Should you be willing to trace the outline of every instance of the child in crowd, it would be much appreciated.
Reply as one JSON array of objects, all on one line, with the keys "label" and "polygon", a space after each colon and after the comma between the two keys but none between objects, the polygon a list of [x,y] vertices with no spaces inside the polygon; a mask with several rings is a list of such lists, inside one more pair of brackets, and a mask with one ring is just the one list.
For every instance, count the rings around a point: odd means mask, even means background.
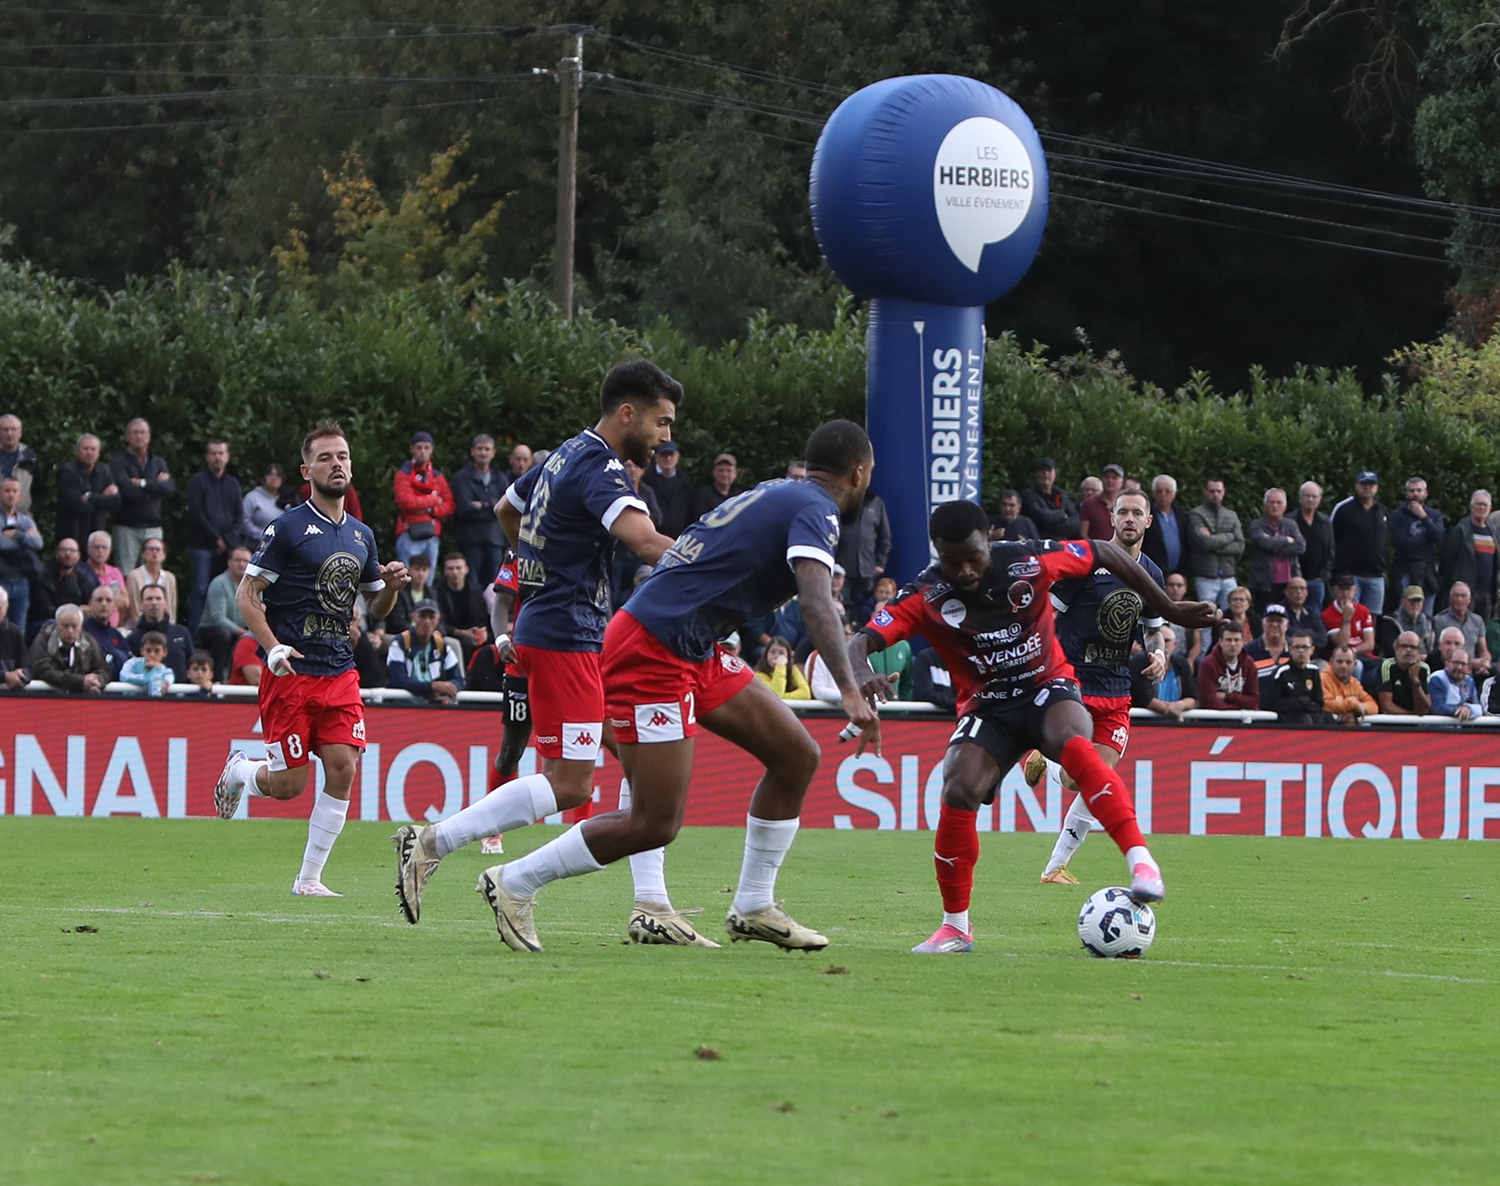
[{"label": "child in crowd", "polygon": [[141,655],[133,657],[124,664],[119,677],[124,682],[145,688],[148,695],[155,697],[163,696],[174,680],[173,672],[166,663],[168,644],[164,634],[152,630],[142,638]]}]

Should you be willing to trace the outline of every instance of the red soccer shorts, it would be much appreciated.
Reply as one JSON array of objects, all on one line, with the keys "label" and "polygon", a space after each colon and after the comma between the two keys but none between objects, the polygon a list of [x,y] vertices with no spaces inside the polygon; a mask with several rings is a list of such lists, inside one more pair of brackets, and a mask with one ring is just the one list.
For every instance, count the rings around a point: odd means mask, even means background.
[{"label": "red soccer shorts", "polygon": [[327,744],[350,745],[363,750],[366,745],[366,730],[358,672],[352,669],[336,676],[319,676],[294,673],[278,677],[266,669],[258,688],[258,705],[270,769],[274,771],[305,766],[312,751]]},{"label": "red soccer shorts", "polygon": [[607,710],[617,741],[623,744],[658,743],[682,740],[697,735],[697,713],[709,713],[726,702],[754,680],[754,674],[742,660],[719,647],[710,659],[696,663],[678,657],[624,609],[613,616],[604,637],[603,674]]},{"label": "red soccer shorts", "polygon": [[1083,696],[1082,700],[1094,723],[1092,740],[1095,744],[1108,746],[1123,756],[1129,739],[1131,702],[1129,697],[1099,697]]},{"label": "red soccer shorts", "polygon": [[542,758],[595,761],[602,739],[604,716],[604,695],[600,672],[600,655],[596,652],[567,652],[517,645],[515,649],[519,667],[528,680],[529,706],[537,752]]}]

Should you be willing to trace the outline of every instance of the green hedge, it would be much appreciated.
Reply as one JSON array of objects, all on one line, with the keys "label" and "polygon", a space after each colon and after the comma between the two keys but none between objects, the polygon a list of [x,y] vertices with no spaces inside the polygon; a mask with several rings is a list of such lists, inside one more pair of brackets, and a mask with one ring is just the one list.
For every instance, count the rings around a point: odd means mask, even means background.
[{"label": "green hedge", "polygon": [[[585,313],[565,323],[545,298],[521,285],[476,302],[442,289],[419,296],[397,291],[330,315],[296,294],[273,294],[263,279],[177,269],[161,280],[135,282],[117,293],[89,294],[21,263],[0,261],[0,402],[26,420],[26,436],[50,470],[68,459],[75,436],[93,430],[113,455],[127,419],[144,414],[153,424],[156,446],[182,481],[201,464],[202,443],[216,434],[231,440],[237,473],[252,475],[273,458],[292,468],[305,427],[324,416],[340,420],[349,432],[365,511],[389,547],[390,480],[411,432],[422,427],[436,435],[438,463],[450,472],[465,462],[468,439],[478,431],[548,447],[593,421],[598,383],[610,365],[628,353],[650,356],[682,380],[687,390],[678,432],[688,467],[703,479],[716,451],[736,452],[746,479],[773,476],[798,454],[810,429],[831,415],[861,417],[864,383],[864,317],[846,300],[828,331],[807,331],[752,318],[742,339],[713,350],[692,346],[666,323],[639,332]],[[1230,503],[1248,517],[1258,513],[1262,489],[1315,478],[1340,497],[1362,467],[1379,470],[1391,495],[1410,472],[1424,473],[1445,513],[1462,515],[1469,489],[1495,481],[1499,443],[1491,430],[1436,413],[1392,383],[1368,393],[1349,374],[1307,369],[1278,380],[1254,372],[1245,391],[1222,397],[1201,378],[1171,395],[1142,386],[1111,357],[1079,353],[1054,361],[1005,335],[991,342],[987,365],[986,493],[1028,481],[1034,456],[1050,452],[1069,487],[1112,460],[1147,478],[1161,470],[1178,476],[1190,501],[1209,472],[1227,479]]]}]

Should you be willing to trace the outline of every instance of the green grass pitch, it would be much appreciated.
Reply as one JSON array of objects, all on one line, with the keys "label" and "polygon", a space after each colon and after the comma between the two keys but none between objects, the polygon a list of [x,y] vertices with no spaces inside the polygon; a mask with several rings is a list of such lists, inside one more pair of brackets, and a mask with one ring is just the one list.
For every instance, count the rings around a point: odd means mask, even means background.
[{"label": "green grass pitch", "polygon": [[[1142,962],[1092,960],[1078,949],[1074,917],[1088,890],[1117,882],[1123,863],[1106,838],[1092,839],[1074,863],[1081,887],[1037,884],[1050,837],[986,835],[973,910],[979,945],[973,956],[911,956],[938,920],[928,834],[804,831],[780,879],[789,910],[832,936],[826,953],[793,956],[757,943],[704,952],[622,944],[630,884],[623,868],[549,888],[537,909],[545,954],[525,957],[502,948],[472,883],[486,861],[475,847],[448,859],[429,888],[420,928],[398,920],[387,826],[350,824],[326,874],[344,900],[293,899],[287,892],[306,836],[303,824],[0,819],[7,873],[0,909],[0,1176],[8,1183],[762,1183],[1492,1183],[1500,1174],[1500,915],[1493,847],[1473,843],[1157,837],[1171,892],[1154,948]],[[707,931],[716,935],[739,864],[740,832],[687,830],[669,853],[668,876],[679,906],[703,905]],[[538,827],[508,838],[512,856],[556,832]]]}]

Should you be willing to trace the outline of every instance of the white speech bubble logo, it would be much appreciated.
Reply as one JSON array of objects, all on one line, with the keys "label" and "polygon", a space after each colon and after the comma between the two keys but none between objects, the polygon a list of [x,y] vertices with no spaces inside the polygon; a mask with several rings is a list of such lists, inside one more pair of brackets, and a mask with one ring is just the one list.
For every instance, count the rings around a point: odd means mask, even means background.
[{"label": "white speech bubble logo", "polygon": [[944,138],[934,161],[933,187],[937,215],[944,238],[955,255],[969,270],[978,273],[985,245],[1007,239],[1022,224],[1030,209],[1035,189],[1035,171],[1030,157],[1018,136],[1002,122],[988,117],[973,117],[956,124]]}]

